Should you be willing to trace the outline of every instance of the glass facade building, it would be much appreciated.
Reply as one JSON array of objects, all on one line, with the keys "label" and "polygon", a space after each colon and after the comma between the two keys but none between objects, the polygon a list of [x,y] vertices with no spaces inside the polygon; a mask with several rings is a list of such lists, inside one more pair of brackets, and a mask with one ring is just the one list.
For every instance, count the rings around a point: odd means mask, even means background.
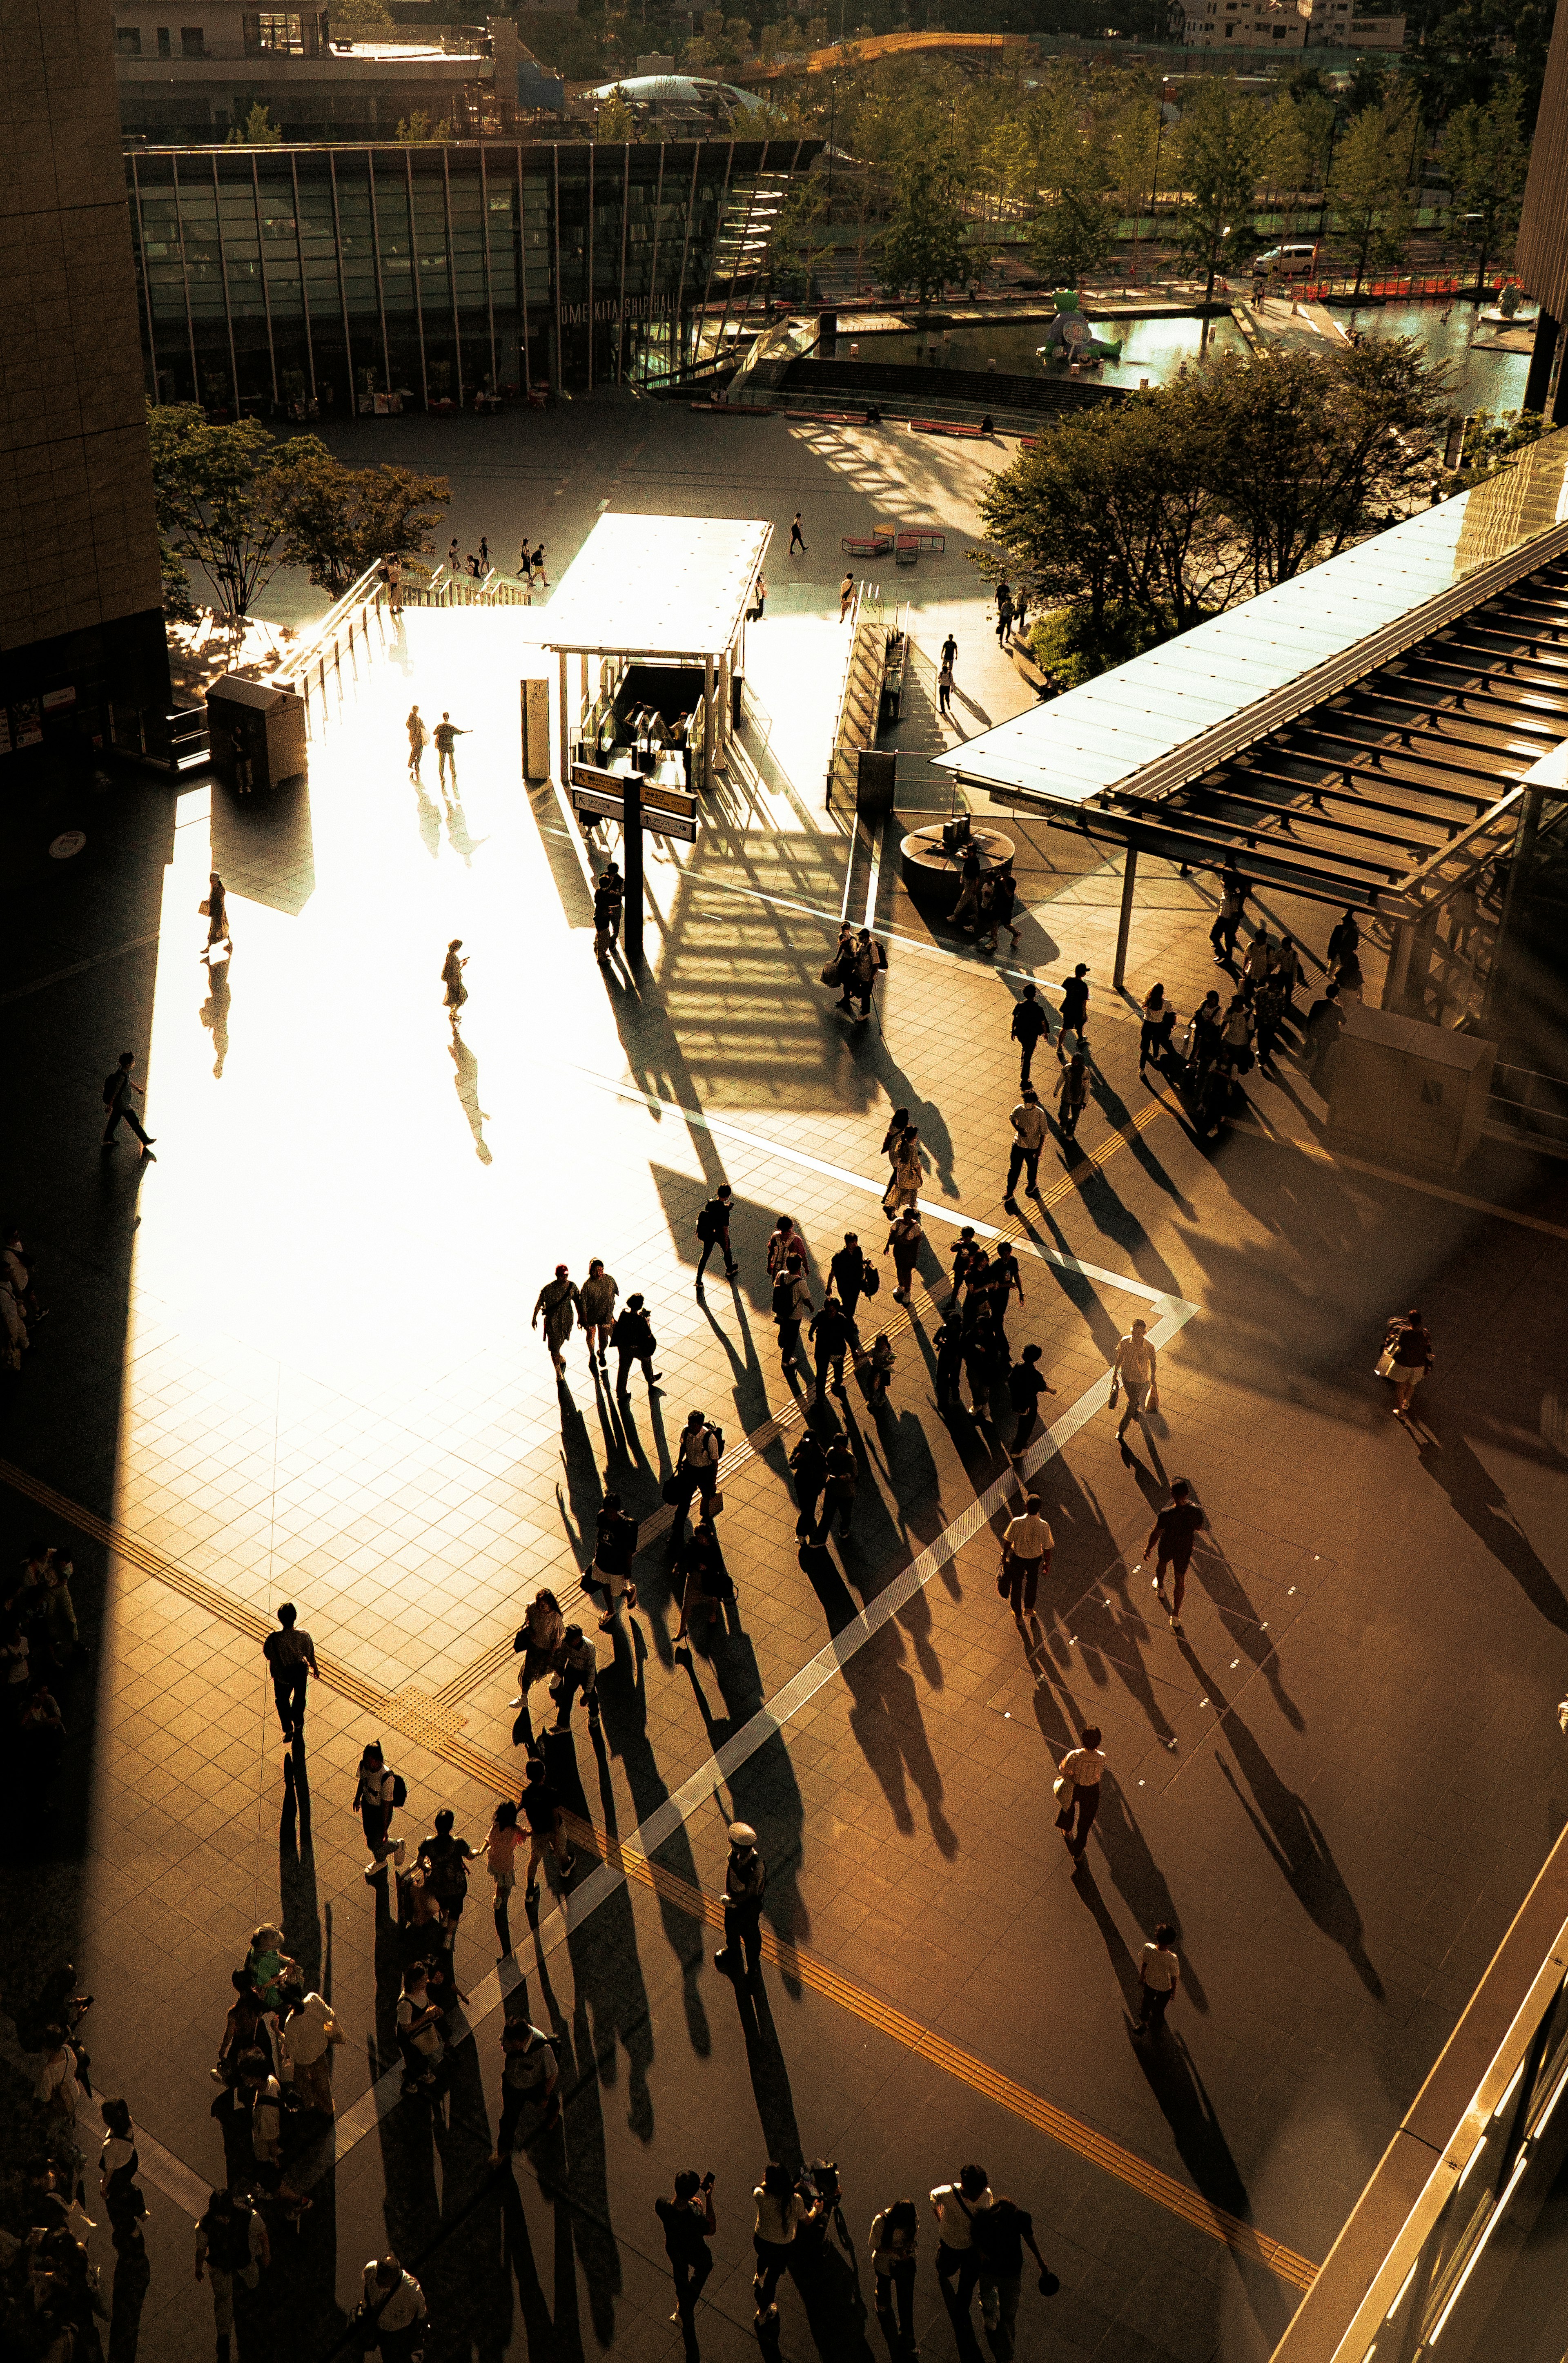
[{"label": "glass facade building", "polygon": [[399,403],[414,406],[624,381],[657,383],[713,355],[764,295],[771,230],[791,175],[809,164],[822,142],[796,139],[527,145],[503,142],[147,150],[126,155],[148,390],[156,402],[200,402],[211,415],[341,416]]}]

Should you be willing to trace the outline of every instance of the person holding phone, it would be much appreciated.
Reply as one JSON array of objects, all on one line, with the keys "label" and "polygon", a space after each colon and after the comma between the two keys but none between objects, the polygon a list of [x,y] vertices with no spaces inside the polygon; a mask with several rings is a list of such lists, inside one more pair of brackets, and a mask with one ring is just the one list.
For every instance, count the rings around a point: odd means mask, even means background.
[{"label": "person holding phone", "polygon": [[680,2325],[688,2357],[698,2356],[694,2322],[695,2304],[714,2265],[708,2241],[716,2229],[712,2198],[715,2178],[711,2170],[701,2180],[694,2169],[686,2169],[676,2175],[673,2199],[660,2198],[655,2202],[655,2211],[662,2224],[675,2285],[678,2309],[669,2318]]}]

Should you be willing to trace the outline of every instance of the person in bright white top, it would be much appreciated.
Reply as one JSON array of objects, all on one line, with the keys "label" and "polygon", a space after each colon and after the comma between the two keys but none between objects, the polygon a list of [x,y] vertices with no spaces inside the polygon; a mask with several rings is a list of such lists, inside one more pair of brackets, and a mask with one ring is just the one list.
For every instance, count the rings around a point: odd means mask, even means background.
[{"label": "person in bright white top", "polygon": [[367,2346],[379,2343],[383,2363],[400,2363],[422,2354],[427,2309],[424,2292],[418,2280],[403,2267],[394,2254],[366,2263],[362,2280],[363,2297],[358,2318]]},{"label": "person in bright white top", "polygon": [[1176,1930],[1166,1923],[1156,1926],[1153,1940],[1143,1946],[1140,1965],[1141,2006],[1139,2034],[1157,2035],[1164,2026],[1166,2011],[1180,1981],[1180,1964],[1175,1949]]},{"label": "person in bright white top", "polygon": [[1120,1340],[1113,1358],[1112,1401],[1118,1385],[1125,1392],[1125,1406],[1117,1432],[1118,1441],[1123,1440],[1127,1427],[1135,1415],[1142,1421],[1145,1409],[1158,1413],[1157,1352],[1147,1334],[1147,1324],[1141,1319],[1133,1321],[1130,1333]]},{"label": "person in bright white top", "polygon": [[1027,1498],[1024,1512],[1010,1521],[1002,1537],[1002,1570],[998,1587],[1010,1600],[1015,1619],[1021,1626],[1025,1614],[1033,1614],[1040,1579],[1050,1570],[1055,1535],[1042,1513],[1041,1496],[1032,1492]]},{"label": "person in bright white top", "polygon": [[792,2259],[797,2232],[801,2225],[814,2221],[823,2212],[820,2200],[809,2205],[780,2164],[768,2162],[760,2186],[755,2188],[756,2219],[753,2246],[758,2261],[753,2288],[756,2302],[756,2326],[759,2327],[777,2317],[776,2293],[780,2277]]},{"label": "person in bright white top", "polygon": [[1100,1746],[1102,1735],[1099,1727],[1091,1725],[1082,1730],[1080,1746],[1065,1756],[1058,1768],[1061,1781],[1066,1784],[1060,1792],[1061,1807],[1055,1822],[1076,1863],[1083,1858],[1088,1835],[1099,1808],[1101,1781],[1107,1761]]}]

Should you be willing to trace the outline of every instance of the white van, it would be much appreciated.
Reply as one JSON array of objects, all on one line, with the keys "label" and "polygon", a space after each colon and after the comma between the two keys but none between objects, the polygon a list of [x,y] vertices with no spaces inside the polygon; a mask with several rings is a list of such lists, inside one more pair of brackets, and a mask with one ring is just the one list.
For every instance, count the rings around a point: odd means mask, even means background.
[{"label": "white van", "polygon": [[1318,249],[1313,243],[1291,243],[1263,251],[1254,258],[1253,271],[1259,275],[1269,274],[1289,278],[1312,275],[1317,269]]}]

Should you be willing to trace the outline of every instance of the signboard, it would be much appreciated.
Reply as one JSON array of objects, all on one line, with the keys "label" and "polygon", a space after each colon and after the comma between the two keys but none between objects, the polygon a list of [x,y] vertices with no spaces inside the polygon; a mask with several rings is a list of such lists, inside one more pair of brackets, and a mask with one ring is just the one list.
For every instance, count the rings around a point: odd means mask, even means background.
[{"label": "signboard", "polygon": [[46,713],[71,708],[75,705],[77,693],[74,685],[46,691],[42,697],[42,709]]},{"label": "signboard", "polygon": [[[603,818],[624,821],[624,810],[623,796],[605,793],[595,787],[573,786],[570,798],[573,810],[593,821]],[[642,814],[643,830],[694,845],[697,841],[697,823],[693,813],[684,815],[649,807],[645,804]],[[580,767],[574,767],[574,777]]]},{"label": "signboard", "polygon": [[41,744],[43,737],[39,702],[34,699],[17,702],[12,708],[13,735],[16,746],[22,748]]}]

